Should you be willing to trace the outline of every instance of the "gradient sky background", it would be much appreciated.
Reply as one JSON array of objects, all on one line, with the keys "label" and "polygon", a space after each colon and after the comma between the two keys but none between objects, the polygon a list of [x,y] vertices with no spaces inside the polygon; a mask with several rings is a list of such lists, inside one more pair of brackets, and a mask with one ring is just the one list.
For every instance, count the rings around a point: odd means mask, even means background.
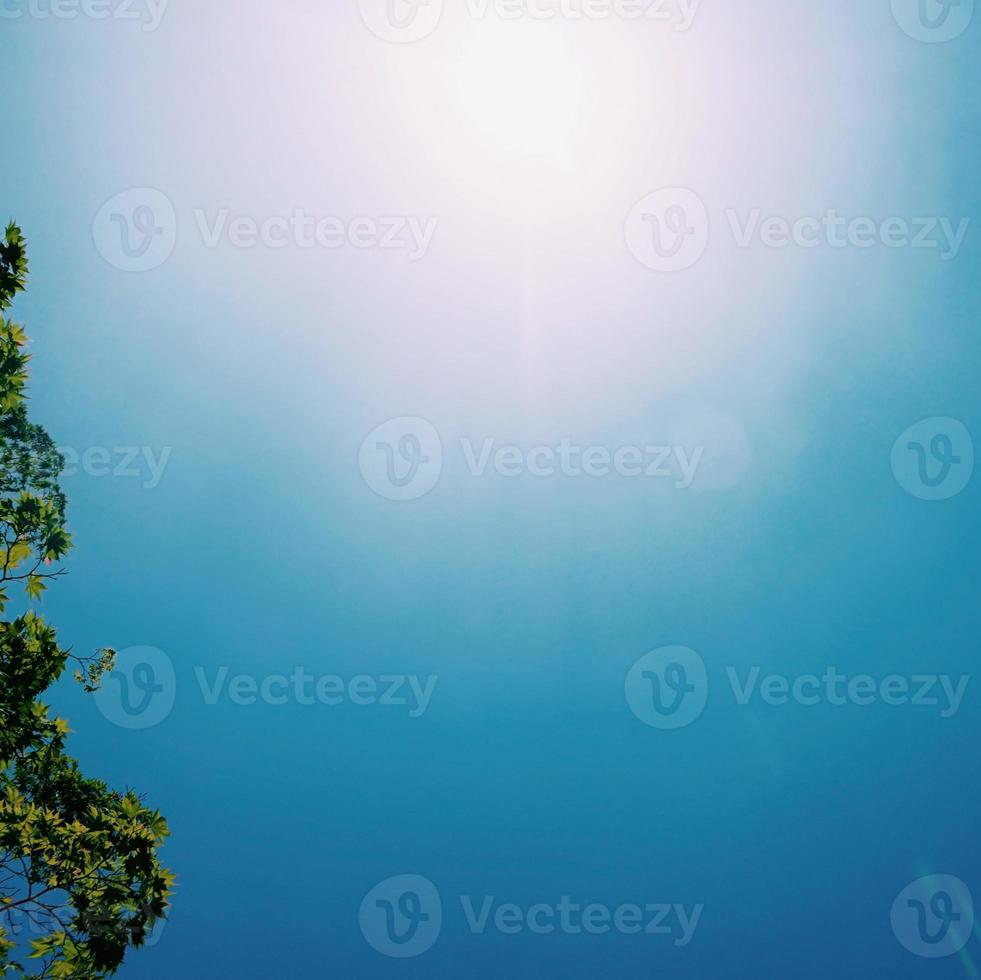
[{"label": "gradient sky background", "polygon": [[[948,44],[920,43],[899,30],[888,3],[705,2],[687,33],[656,22],[557,22],[525,34],[564,49],[575,74],[515,78],[506,38],[491,65],[525,99],[571,121],[562,153],[522,153],[459,95],[483,25],[454,5],[431,38],[399,47],[367,31],[355,3],[172,0],[157,31],[118,20],[0,19],[6,103],[0,167],[0,217],[14,216],[30,239],[31,282],[13,311],[33,339],[32,410],[61,446],[173,449],[158,487],[122,477],[67,476],[76,551],[43,610],[74,648],[157,646],[175,663],[174,712],[149,730],[124,731],[68,682],[51,699],[77,730],[72,745],[89,773],[138,788],[171,819],[166,859],[181,877],[172,915],[156,947],[131,956],[122,978],[199,977],[978,977],[981,943],[937,962],[911,956],[889,928],[892,899],[922,873],[953,873],[981,895],[978,830],[981,691],[973,683],[955,718],[914,706],[736,706],[725,682],[726,666],[783,673],[974,674],[980,629],[978,477],[955,499],[930,504],[905,493],[889,468],[893,442],[917,420],[948,415],[981,435],[980,237],[973,223],[954,262],[923,249],[735,249],[722,215],[727,208],[777,215],[980,218],[979,23]],[[566,435],[581,445],[703,444],[701,477],[689,491],[643,480],[469,476],[458,440],[551,445]],[[664,937],[470,934],[457,896],[553,904],[565,893],[583,903],[704,902],[697,935],[681,950]],[[428,255],[413,263],[400,251],[204,247],[194,210],[244,215],[433,216],[440,222]],[[265,676],[302,666],[311,674],[438,674],[431,708],[416,720],[397,708],[204,704],[194,667]],[[424,499],[399,505],[374,495],[358,471],[361,440],[382,421],[403,415],[427,418],[441,434],[447,462],[439,485]],[[653,189],[693,187],[711,214],[711,245],[694,268],[667,276],[642,267],[624,245],[624,216]],[[708,664],[710,695],[704,716],[681,732],[647,728],[626,707],[623,677],[640,655],[669,643],[693,647]],[[92,221],[106,200],[134,186],[161,189],[177,210],[177,246],[166,264],[139,275],[113,268],[93,245]],[[359,903],[377,882],[407,872],[431,879],[444,899],[440,941],[419,959],[385,959],[360,934]]]}]

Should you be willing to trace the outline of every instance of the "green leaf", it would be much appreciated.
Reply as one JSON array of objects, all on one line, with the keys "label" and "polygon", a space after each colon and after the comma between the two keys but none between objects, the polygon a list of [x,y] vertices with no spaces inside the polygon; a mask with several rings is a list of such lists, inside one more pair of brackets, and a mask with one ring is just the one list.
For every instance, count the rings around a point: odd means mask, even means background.
[{"label": "green leaf", "polygon": [[30,574],[26,582],[25,589],[29,597],[33,599],[40,599],[47,587],[45,581],[39,575]]}]

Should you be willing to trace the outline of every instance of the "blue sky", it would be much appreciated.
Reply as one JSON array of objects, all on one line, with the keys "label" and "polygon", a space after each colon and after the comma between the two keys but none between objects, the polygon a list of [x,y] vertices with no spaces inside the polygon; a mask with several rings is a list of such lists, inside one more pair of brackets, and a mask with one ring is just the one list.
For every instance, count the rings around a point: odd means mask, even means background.
[{"label": "blue sky", "polygon": [[[139,662],[155,663],[151,715],[127,715],[119,677],[98,701],[66,684],[53,695],[87,771],[141,790],[172,822],[166,859],[181,877],[172,916],[153,948],[132,955],[120,976],[564,977],[979,976],[978,938],[958,950],[917,940],[903,890],[926,876],[949,875],[981,897],[977,842],[978,475],[970,473],[971,438],[981,433],[977,158],[981,144],[977,18],[944,44],[908,35],[915,6],[702,3],[684,31],[681,6],[663,5],[669,20],[608,17],[503,20],[448,6],[432,32],[407,45],[376,36],[382,5],[175,1],[126,17],[38,16],[49,7],[1,0],[0,49],[8,83],[0,203],[30,239],[31,285],[14,310],[32,338],[32,411],[80,464],[65,480],[77,548],[43,612],[77,651],[116,646],[134,693]],[[668,934],[508,931],[497,905],[556,908],[564,895],[583,906],[667,906]],[[650,697],[701,661],[706,673],[687,724],[669,730]],[[876,682],[870,704],[860,682],[842,705],[808,682],[781,704],[780,686],[831,671]],[[394,918],[406,946],[385,939],[384,908],[416,895],[430,918]],[[667,271],[653,231],[672,235],[681,201],[684,268]],[[910,460],[920,444],[932,479],[942,473],[947,434],[954,461],[934,500]],[[657,660],[631,690],[630,667],[665,646],[689,649]],[[970,919],[960,887],[928,877],[924,900],[945,889]],[[774,687],[737,697],[755,667]],[[494,896],[483,932],[467,918]],[[911,704],[924,676],[937,703]]]}]

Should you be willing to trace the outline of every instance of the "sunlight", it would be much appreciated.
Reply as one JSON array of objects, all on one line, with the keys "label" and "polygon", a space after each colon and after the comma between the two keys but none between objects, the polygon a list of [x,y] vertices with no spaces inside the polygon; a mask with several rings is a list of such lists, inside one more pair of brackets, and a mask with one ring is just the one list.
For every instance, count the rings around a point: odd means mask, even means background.
[{"label": "sunlight", "polygon": [[459,86],[459,98],[480,130],[500,148],[510,152],[553,155],[566,161],[571,153],[571,139],[577,124],[583,95],[582,74],[566,47],[554,31],[539,23],[498,23],[481,24],[463,44],[462,59],[451,68]]}]

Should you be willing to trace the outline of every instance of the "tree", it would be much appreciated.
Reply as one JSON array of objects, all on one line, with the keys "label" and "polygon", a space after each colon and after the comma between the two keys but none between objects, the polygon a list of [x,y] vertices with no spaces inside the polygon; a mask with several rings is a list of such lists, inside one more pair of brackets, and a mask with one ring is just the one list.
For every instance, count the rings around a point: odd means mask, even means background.
[{"label": "tree", "polygon": [[[115,974],[130,946],[140,947],[156,922],[165,915],[174,876],[160,864],[158,851],[169,832],[164,818],[131,790],[121,793],[83,775],[76,761],[66,754],[67,722],[51,715],[40,697],[75,662],[75,677],[91,694],[114,664],[115,654],[108,648],[81,660],[59,646],[55,633],[33,609],[50,582],[64,574],[58,565],[72,546],[65,524],[66,499],[57,481],[65,462],[45,430],[29,420],[25,398],[29,356],[23,328],[3,315],[27,281],[26,245],[19,228],[11,223],[0,243],[0,977],[97,979]],[[2,618],[13,589],[24,589],[26,612],[8,621]]]}]

